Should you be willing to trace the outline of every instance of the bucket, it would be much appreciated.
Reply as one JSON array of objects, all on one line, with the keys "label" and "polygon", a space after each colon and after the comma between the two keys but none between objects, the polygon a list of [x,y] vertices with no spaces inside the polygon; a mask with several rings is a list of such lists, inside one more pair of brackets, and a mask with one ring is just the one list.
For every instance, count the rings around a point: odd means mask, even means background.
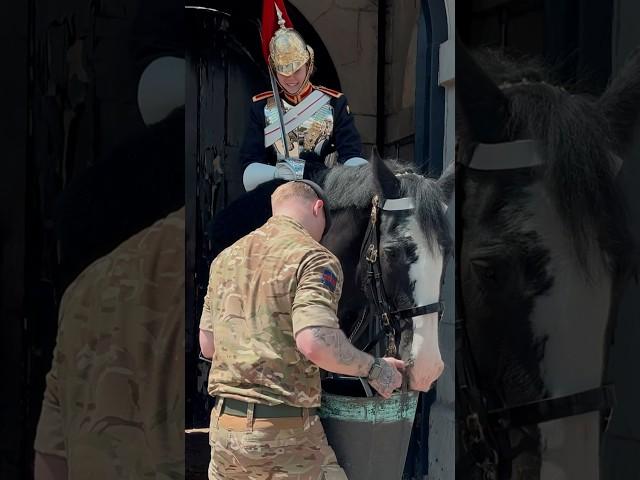
[{"label": "bucket", "polygon": [[338,462],[350,480],[369,480],[373,478],[383,480],[401,480],[407,453],[418,400],[418,392],[405,391],[394,393],[388,400],[379,396],[367,397],[359,378],[335,376],[323,380],[323,390],[321,406],[318,412],[320,417],[329,443],[335,452]]}]

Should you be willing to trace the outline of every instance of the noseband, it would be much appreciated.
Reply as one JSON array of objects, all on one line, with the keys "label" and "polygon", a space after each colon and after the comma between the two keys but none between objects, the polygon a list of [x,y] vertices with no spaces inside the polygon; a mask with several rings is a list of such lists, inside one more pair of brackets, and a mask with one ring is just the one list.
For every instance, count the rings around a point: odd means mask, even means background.
[{"label": "noseband", "polygon": [[[402,332],[413,328],[412,317],[438,312],[440,318],[444,310],[443,303],[439,301],[431,304],[403,309],[394,309],[384,288],[379,251],[380,210],[385,211],[401,211],[412,210],[414,206],[412,200],[408,197],[397,199],[380,199],[376,194],[372,200],[372,206],[367,230],[365,234],[361,248],[360,261],[367,264],[367,272],[365,282],[365,287],[370,306],[381,327],[379,333],[367,343],[363,350],[368,352],[379,343],[383,337],[387,336],[386,356],[396,356],[398,352],[397,343]],[[351,338],[359,331],[365,317],[364,315],[351,334]]]}]

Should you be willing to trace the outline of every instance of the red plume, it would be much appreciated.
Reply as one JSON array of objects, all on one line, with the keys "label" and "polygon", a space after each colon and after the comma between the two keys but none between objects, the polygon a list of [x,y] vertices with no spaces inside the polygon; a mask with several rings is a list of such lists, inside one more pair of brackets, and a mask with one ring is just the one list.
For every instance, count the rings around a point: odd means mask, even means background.
[{"label": "red plume", "polygon": [[263,56],[268,65],[269,49],[269,43],[275,32],[279,27],[277,21],[275,5],[281,10],[283,18],[285,21],[285,26],[289,28],[294,28],[284,5],[284,0],[263,0],[262,23],[261,35]]}]

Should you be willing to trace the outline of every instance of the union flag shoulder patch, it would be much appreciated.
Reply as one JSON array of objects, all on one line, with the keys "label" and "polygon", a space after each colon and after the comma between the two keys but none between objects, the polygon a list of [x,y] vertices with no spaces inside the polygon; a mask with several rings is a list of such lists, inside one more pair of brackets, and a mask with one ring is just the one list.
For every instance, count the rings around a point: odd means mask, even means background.
[{"label": "union flag shoulder patch", "polygon": [[332,292],[334,292],[336,287],[337,282],[337,278],[335,274],[328,268],[323,271],[321,278],[321,284],[327,288]]}]

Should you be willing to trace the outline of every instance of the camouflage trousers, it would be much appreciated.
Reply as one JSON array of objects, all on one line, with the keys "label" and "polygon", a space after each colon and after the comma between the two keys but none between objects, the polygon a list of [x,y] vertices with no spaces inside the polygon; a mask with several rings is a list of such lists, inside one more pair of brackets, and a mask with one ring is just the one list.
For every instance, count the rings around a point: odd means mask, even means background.
[{"label": "camouflage trousers", "polygon": [[334,451],[328,444],[321,422],[317,416],[289,418],[254,419],[225,415],[218,416],[215,408],[211,416],[209,440],[211,448],[211,457],[208,473],[209,480],[273,480],[280,479],[303,480],[348,480],[343,470],[338,464]]}]

